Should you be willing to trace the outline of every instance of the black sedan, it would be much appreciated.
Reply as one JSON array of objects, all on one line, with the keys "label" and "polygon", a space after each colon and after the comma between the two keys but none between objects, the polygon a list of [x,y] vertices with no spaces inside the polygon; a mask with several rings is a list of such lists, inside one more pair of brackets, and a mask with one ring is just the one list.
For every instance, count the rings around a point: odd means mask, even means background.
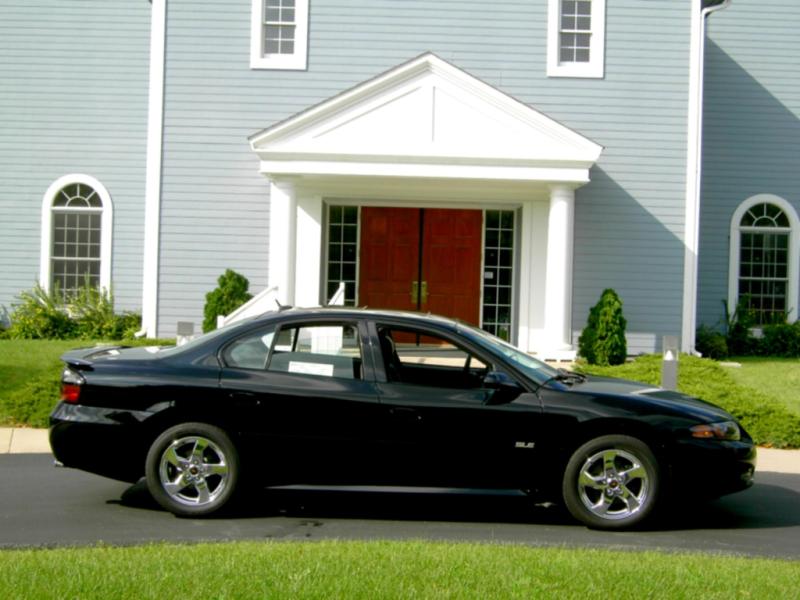
[{"label": "black sedan", "polygon": [[538,500],[563,501],[574,517],[593,528],[617,529],[634,526],[650,516],[668,494],[691,502],[744,489],[752,484],[756,453],[753,441],[729,413],[711,404],[684,395],[628,381],[586,376],[553,368],[473,326],[434,316],[358,309],[287,309],[222,328],[176,348],[134,348],[112,347],[77,350],[63,356],[62,399],[51,416],[50,442],[56,458],[63,465],[134,483],[144,475],[152,495],[165,508],[179,516],[204,516],[222,508],[250,487],[296,484],[436,486],[525,490]]}]

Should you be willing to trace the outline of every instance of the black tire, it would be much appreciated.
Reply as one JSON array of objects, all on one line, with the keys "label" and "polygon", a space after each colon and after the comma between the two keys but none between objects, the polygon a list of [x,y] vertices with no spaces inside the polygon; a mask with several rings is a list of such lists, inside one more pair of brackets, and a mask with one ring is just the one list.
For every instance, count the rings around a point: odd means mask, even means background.
[{"label": "black tire", "polygon": [[229,436],[220,428],[202,423],[185,423],[167,429],[151,444],[146,461],[146,479],[148,488],[153,497],[162,507],[178,516],[200,517],[212,514],[227,505],[236,493],[240,477],[240,465],[238,453]]},{"label": "black tire", "polygon": [[565,503],[572,516],[592,528],[611,530],[627,529],[638,525],[653,514],[660,494],[660,472],[658,462],[647,444],[639,439],[624,435],[608,435],[592,439],[577,449],[568,462],[563,479],[562,492]]}]

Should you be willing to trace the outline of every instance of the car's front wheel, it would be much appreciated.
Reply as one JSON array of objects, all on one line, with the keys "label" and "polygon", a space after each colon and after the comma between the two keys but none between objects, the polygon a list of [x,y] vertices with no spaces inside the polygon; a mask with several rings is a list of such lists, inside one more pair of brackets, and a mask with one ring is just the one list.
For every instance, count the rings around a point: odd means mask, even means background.
[{"label": "car's front wheel", "polygon": [[184,423],[166,430],[151,444],[146,461],[146,478],[149,491],[157,502],[167,510],[179,516],[203,516],[218,511],[230,501],[236,490],[240,473],[239,458],[235,447],[228,435],[220,428],[202,423]]},{"label": "car's front wheel", "polygon": [[655,508],[660,490],[660,478],[658,462],[647,444],[638,438],[622,435],[607,435],[590,440],[575,451],[569,461],[564,476],[562,490],[564,500],[569,511],[577,519],[591,527],[602,529],[623,529],[633,527],[649,517]]}]

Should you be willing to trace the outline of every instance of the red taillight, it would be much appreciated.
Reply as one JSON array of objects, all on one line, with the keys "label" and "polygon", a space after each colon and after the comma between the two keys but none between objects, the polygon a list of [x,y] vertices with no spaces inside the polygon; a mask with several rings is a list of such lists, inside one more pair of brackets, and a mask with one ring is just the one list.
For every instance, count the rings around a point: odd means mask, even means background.
[{"label": "red taillight", "polygon": [[63,383],[61,390],[61,400],[67,403],[77,404],[80,398],[81,386],[73,384]]}]

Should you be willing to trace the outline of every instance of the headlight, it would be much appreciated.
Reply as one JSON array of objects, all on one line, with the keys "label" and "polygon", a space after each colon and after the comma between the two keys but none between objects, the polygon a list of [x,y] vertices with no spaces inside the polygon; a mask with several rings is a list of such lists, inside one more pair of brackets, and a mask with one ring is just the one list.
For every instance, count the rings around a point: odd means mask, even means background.
[{"label": "headlight", "polygon": [[725,422],[697,425],[690,428],[692,437],[703,439],[707,439],[730,440],[734,441],[739,440],[741,436],[740,429],[737,423],[733,421],[723,421]]}]

